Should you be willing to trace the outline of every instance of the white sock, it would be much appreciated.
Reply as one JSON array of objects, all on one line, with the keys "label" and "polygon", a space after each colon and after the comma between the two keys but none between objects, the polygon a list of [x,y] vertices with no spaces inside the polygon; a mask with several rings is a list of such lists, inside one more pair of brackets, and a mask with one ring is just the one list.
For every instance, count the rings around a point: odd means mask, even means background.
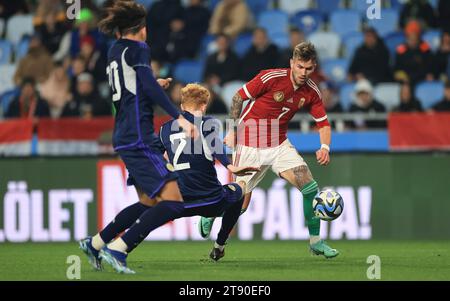
[{"label": "white sock", "polygon": [[216,241],[214,244],[214,248],[218,248],[221,252],[224,250],[225,246],[223,245],[216,244],[218,243]]},{"label": "white sock", "polygon": [[108,248],[112,250],[118,251],[126,254],[126,251],[128,247],[124,241],[120,238],[119,238],[112,242],[113,243],[108,244]]},{"label": "white sock", "polygon": [[312,245],[320,241],[321,240],[320,236],[310,236],[310,245]]},{"label": "white sock", "polygon": [[105,243],[100,236],[98,232],[92,239],[92,245],[96,250],[100,250],[105,244]]}]

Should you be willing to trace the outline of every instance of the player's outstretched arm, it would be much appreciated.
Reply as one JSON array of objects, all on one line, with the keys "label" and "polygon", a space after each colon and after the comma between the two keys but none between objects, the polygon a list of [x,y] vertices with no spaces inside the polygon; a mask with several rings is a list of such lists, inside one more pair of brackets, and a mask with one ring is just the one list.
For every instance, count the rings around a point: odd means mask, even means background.
[{"label": "player's outstretched arm", "polygon": [[331,127],[329,126],[325,126],[321,128],[320,127],[319,132],[321,144],[321,148],[317,151],[316,152],[316,156],[317,162],[321,165],[327,165],[330,161],[330,154],[329,156],[330,148],[329,146],[331,142]]}]

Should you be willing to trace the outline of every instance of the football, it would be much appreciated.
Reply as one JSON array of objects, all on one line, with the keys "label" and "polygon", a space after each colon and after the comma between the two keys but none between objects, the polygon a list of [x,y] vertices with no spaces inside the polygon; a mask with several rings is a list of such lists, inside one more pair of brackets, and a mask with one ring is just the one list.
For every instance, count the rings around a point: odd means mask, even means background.
[{"label": "football", "polygon": [[325,190],[319,192],[316,196],[313,201],[313,208],[315,216],[323,220],[330,221],[338,218],[341,214],[344,208],[344,203],[342,198],[340,194],[334,191],[330,190]]}]

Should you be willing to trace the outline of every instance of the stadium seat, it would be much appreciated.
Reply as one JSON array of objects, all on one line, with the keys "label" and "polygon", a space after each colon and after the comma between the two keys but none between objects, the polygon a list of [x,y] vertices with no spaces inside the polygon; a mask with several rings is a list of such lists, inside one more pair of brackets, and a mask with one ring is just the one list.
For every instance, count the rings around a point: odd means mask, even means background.
[{"label": "stadium seat", "polygon": [[9,19],[7,23],[7,27],[6,38],[10,41],[15,45],[21,40],[24,35],[30,35],[34,32],[33,23],[33,15],[14,15]]},{"label": "stadium seat", "polygon": [[18,44],[16,47],[15,52],[15,61],[17,62],[27,54],[29,45],[29,39],[27,38],[23,38]]},{"label": "stadium seat", "polygon": [[422,39],[427,42],[430,46],[433,52],[437,51],[439,48],[440,47],[441,33],[439,30],[430,30],[423,34]]},{"label": "stadium seat", "polygon": [[368,4],[367,1],[363,0],[351,0],[350,8],[356,11],[362,16],[366,16],[367,10],[370,6],[372,4]]},{"label": "stadium seat", "polygon": [[278,47],[280,51],[281,50],[286,49],[290,47],[290,41],[289,34],[285,32],[279,32],[281,33],[273,32],[269,35],[269,37],[270,41]]},{"label": "stadium seat", "polygon": [[417,85],[415,89],[415,95],[420,101],[424,109],[428,109],[432,107],[436,103],[443,99],[444,95],[444,83],[440,81],[435,81],[431,82],[422,82]]},{"label": "stadium seat", "polygon": [[222,99],[225,103],[227,107],[227,108],[231,107],[232,101],[232,99],[235,94],[245,83],[244,81],[232,81],[224,84],[222,89],[220,95]]},{"label": "stadium seat", "polygon": [[308,0],[298,0],[294,1],[290,0],[278,0],[279,9],[280,9],[288,13],[288,14],[292,15],[299,11],[307,10],[310,6],[310,1]]},{"label": "stadium seat", "polygon": [[0,64],[6,64],[10,63],[11,56],[12,50],[12,46],[10,42],[6,40],[0,40]]},{"label": "stadium seat", "polygon": [[334,32],[338,34],[342,37],[351,32],[360,31],[361,23],[361,17],[357,11],[351,10],[338,10],[331,13],[330,18],[330,29]]},{"label": "stadium seat", "polygon": [[317,31],[321,27],[324,22],[324,15],[320,11],[316,10],[305,10],[297,13],[291,17],[290,22],[292,24],[298,28],[303,31],[303,33],[307,36],[313,32]]},{"label": "stadium seat", "polygon": [[331,32],[322,32],[321,31],[312,33],[309,37],[310,42],[312,42],[316,47],[320,60],[331,59],[338,57],[339,51],[341,44],[341,40],[338,34]]},{"label": "stadium seat", "polygon": [[358,47],[362,45],[364,41],[364,35],[360,32],[354,32],[348,34],[344,36],[342,42],[344,46],[344,57],[348,59],[352,59],[355,52],[358,48]]},{"label": "stadium seat", "polygon": [[434,9],[438,9],[439,0],[430,0],[428,1]]},{"label": "stadium seat", "polygon": [[390,4],[389,6],[394,9],[395,9],[400,12],[400,11],[402,7],[406,1],[404,0],[389,0]]},{"label": "stadium seat", "polygon": [[183,83],[198,82],[198,83],[202,82],[203,76],[203,64],[200,62],[192,60],[182,60],[174,66],[174,72],[173,72],[175,80],[179,81]]},{"label": "stadium seat", "polygon": [[221,0],[209,0],[208,3],[209,1],[208,7],[210,11],[214,11],[214,10],[217,5]]},{"label": "stadium seat", "polygon": [[354,93],[355,83],[349,83],[342,85],[340,89],[339,96],[340,102],[344,110],[344,111],[348,111],[352,102],[353,102],[354,97]]},{"label": "stadium seat", "polygon": [[321,62],[321,68],[324,73],[327,77],[329,79],[334,82],[338,84],[341,84],[345,82],[347,77],[347,72],[349,63],[348,60],[344,59],[328,59],[330,60],[325,60]]},{"label": "stadium seat", "polygon": [[16,70],[16,65],[14,64],[3,64],[5,65],[0,65],[0,75],[1,73],[0,80],[0,94],[5,92],[14,88],[13,78]]},{"label": "stadium seat", "polygon": [[20,90],[17,88],[16,88],[7,91],[0,95],[0,110],[2,113],[0,116],[4,116],[5,115],[12,100],[19,95]]},{"label": "stadium seat", "polygon": [[238,36],[234,42],[234,44],[233,48],[237,55],[242,58],[246,53],[248,51],[252,44],[252,40],[253,38],[251,33],[243,33]]},{"label": "stadium seat", "polygon": [[216,36],[214,35],[209,34],[205,34],[202,39],[200,43],[200,46],[198,52],[198,57],[201,59],[206,59],[206,57],[215,52],[217,48],[217,46],[215,42]]},{"label": "stadium seat", "polygon": [[405,42],[405,36],[403,32],[395,32],[387,35],[384,39],[385,44],[388,49],[390,53],[390,57],[393,58],[395,57],[396,50],[399,45],[404,42]]},{"label": "stadium seat", "polygon": [[247,5],[255,18],[256,19],[258,18],[260,14],[268,9],[270,1],[268,0],[245,0]]},{"label": "stadium seat", "polygon": [[401,85],[397,83],[379,83],[374,89],[374,97],[384,105],[388,111],[392,111],[392,109],[400,104],[400,93]]},{"label": "stadium seat", "polygon": [[369,19],[367,20],[367,24],[375,29],[380,36],[383,37],[392,32],[398,31],[397,30],[397,28],[399,20],[399,15],[397,11],[393,9],[384,9],[382,10],[381,11],[381,19]]},{"label": "stadium seat", "polygon": [[272,10],[270,11],[264,11],[259,15],[258,20],[258,26],[264,28],[268,34],[275,32],[288,32],[289,26],[289,19],[288,14],[280,10]]},{"label": "stadium seat", "polygon": [[137,3],[141,4],[148,10],[152,4],[153,4],[154,0],[136,0]]},{"label": "stadium seat", "polygon": [[317,0],[316,2],[317,8],[318,10],[327,16],[332,12],[333,12],[339,9],[341,5],[341,0]]}]

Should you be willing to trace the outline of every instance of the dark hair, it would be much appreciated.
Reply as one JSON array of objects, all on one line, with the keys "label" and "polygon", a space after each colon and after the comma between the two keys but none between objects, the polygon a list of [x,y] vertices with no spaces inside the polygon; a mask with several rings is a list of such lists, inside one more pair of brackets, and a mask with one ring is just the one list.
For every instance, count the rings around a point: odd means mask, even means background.
[{"label": "dark hair", "polygon": [[104,11],[102,20],[98,24],[100,31],[108,35],[114,36],[117,33],[124,35],[130,33],[134,34],[140,31],[144,27],[146,26],[146,10],[142,5],[130,0],[107,1],[104,7]]},{"label": "dark hair", "polygon": [[31,77],[24,77],[21,81],[20,86],[22,89],[25,85],[29,84],[33,86],[34,88],[36,84],[36,83],[35,79]]},{"label": "dark hair", "polygon": [[315,47],[312,43],[308,42],[302,42],[295,47],[293,53],[293,58],[295,59],[299,59],[302,61],[306,62],[310,60],[311,60],[315,63],[317,63],[317,53]]}]

